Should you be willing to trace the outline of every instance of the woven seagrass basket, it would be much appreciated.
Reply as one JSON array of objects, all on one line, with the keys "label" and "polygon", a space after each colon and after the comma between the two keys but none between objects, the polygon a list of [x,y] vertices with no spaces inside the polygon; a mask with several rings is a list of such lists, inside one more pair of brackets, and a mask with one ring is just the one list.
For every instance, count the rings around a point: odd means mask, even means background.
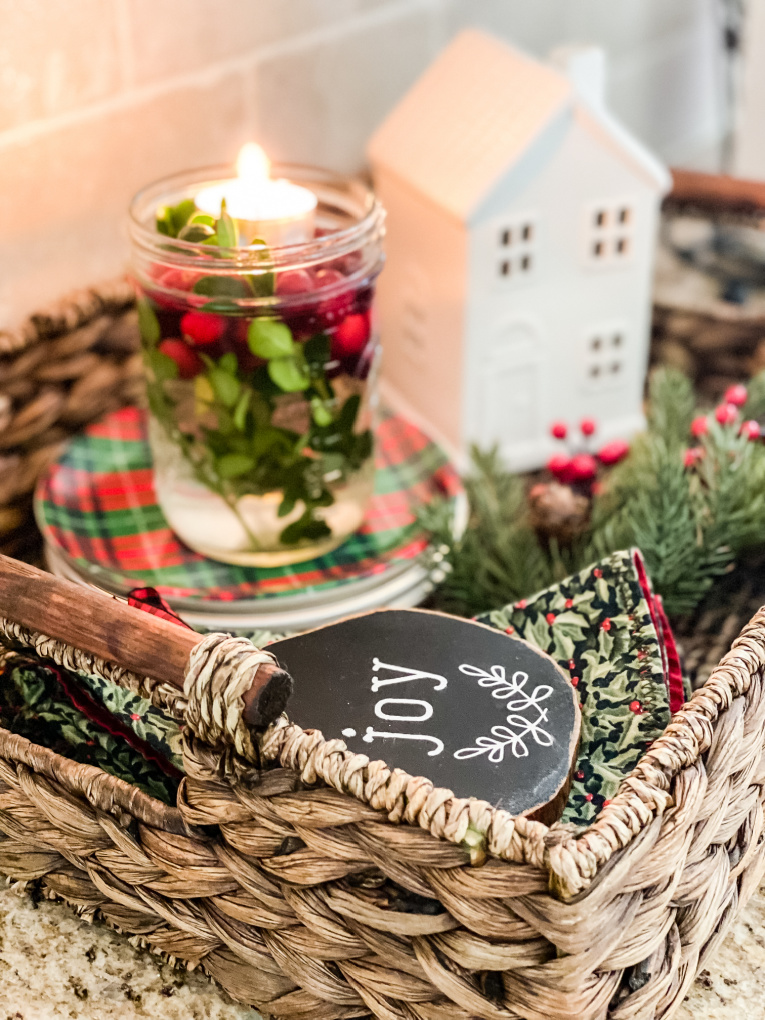
[{"label": "woven seagrass basket", "polygon": [[136,403],[142,386],[142,371],[133,290],[126,280],[122,279],[73,294],[53,306],[30,317],[16,331],[0,332],[0,552],[15,555],[34,555],[40,540],[31,513],[31,497],[38,475],[59,453],[65,440],[90,422],[125,403]]},{"label": "woven seagrass basket", "polygon": [[[90,917],[96,915],[175,958],[200,963],[233,997],[276,1017],[322,1020],[373,1015],[388,1020],[591,1020],[668,1017],[763,876],[763,809],[765,774],[765,610],[761,610],[588,829],[544,825],[466,799],[347,750],[344,744],[280,719],[260,735],[248,730],[242,719],[241,682],[229,664],[253,648],[245,640],[210,635],[191,654],[183,693],[0,618],[2,639],[71,668],[94,672],[138,692],[183,721],[185,771],[176,807],[168,807],[93,766],[78,764],[0,729],[0,870],[20,880],[38,880]],[[0,613],[13,617],[14,607],[0,604]]]}]

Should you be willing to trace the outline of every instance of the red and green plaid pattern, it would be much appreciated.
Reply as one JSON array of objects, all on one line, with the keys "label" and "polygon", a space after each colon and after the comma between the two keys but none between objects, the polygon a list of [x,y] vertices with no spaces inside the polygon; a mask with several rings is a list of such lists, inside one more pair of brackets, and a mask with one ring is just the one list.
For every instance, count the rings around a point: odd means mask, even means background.
[{"label": "red and green plaid pattern", "polygon": [[71,442],[60,459],[40,479],[36,494],[36,516],[48,542],[81,569],[95,566],[103,582],[119,591],[138,586],[153,587],[166,597],[229,601],[295,594],[308,588],[325,592],[346,582],[384,572],[393,562],[414,559],[425,550],[429,538],[415,518],[415,508],[439,496],[455,497],[461,489],[460,479],[442,451],[413,425],[399,417],[385,416],[378,431],[375,491],[362,529],[329,555],[295,565],[277,568],[251,568],[220,563],[201,556],[184,545],[170,529],[158,505],[154,490],[145,412],[127,407],[90,426]]}]

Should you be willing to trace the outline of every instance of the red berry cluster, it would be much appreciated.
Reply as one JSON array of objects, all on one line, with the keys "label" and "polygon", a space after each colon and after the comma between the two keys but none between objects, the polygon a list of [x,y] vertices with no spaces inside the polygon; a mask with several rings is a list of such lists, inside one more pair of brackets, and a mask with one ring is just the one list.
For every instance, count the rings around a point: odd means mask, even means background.
[{"label": "red berry cluster", "polygon": [[[737,427],[740,435],[745,436],[750,440],[759,440],[764,435],[761,426],[756,420],[741,420],[743,407],[748,399],[748,390],[742,383],[729,387],[725,392],[723,402],[716,407],[713,413],[714,420],[723,427]],[[690,431],[693,438],[698,441],[708,434],[710,429],[710,415],[700,415],[692,420]],[[691,469],[704,459],[705,451],[701,445],[688,447],[684,455],[685,467]]]},{"label": "red berry cluster", "polygon": [[[338,268],[327,267],[316,270],[300,269],[282,271],[276,275],[275,288],[276,303],[272,312],[288,326],[296,340],[303,341],[321,331],[330,335],[332,356],[342,370],[352,375],[362,375],[365,369],[363,356],[371,335],[371,287],[355,287]],[[257,364],[247,349],[247,327],[250,321],[244,317],[208,313],[201,308],[209,298],[193,293],[193,287],[203,275],[197,272],[164,267],[158,264],[149,273],[158,282],[158,289],[147,288],[147,295],[155,306],[162,333],[159,350],[176,362],[180,379],[192,379],[204,370],[204,363],[199,354],[200,349],[215,360],[228,351],[235,353],[242,369],[250,372]]]},{"label": "red berry cluster", "polygon": [[[630,446],[625,440],[617,439],[605,444],[594,454],[587,449],[588,442],[597,430],[597,422],[591,418],[583,418],[579,425],[579,431],[583,439],[584,449],[572,451],[569,445],[566,453],[554,454],[547,463],[547,468],[560,484],[592,486],[596,479],[599,465],[612,466],[622,460],[629,452]],[[559,441],[566,442],[569,438],[569,428],[566,422],[556,421],[550,428],[551,435]]]}]

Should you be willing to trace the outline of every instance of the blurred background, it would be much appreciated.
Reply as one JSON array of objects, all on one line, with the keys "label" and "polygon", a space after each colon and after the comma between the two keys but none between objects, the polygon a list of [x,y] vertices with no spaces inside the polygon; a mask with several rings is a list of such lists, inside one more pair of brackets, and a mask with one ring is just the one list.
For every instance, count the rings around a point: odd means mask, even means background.
[{"label": "blurred background", "polygon": [[764,33],[757,4],[746,17],[736,0],[461,0],[0,0],[3,28],[0,55],[0,328],[14,326],[24,315],[69,290],[121,272],[125,262],[125,212],[132,193],[151,180],[183,168],[232,161],[244,140],[257,138],[274,160],[305,161],[345,171],[363,167],[365,142],[375,127],[449,39],[466,24],[480,25],[539,57],[563,42],[598,43],[608,56],[608,102],[617,117],[669,164],[712,170],[735,169],[749,176],[765,175],[762,117],[757,107],[758,76],[765,76],[765,60],[744,59]]}]

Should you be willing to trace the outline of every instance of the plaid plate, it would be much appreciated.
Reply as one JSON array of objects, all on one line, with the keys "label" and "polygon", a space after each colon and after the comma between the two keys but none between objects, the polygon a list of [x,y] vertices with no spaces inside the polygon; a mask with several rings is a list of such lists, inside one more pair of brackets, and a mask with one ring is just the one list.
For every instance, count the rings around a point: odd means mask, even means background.
[{"label": "plaid plate", "polygon": [[462,491],[459,477],[443,452],[412,424],[397,416],[384,416],[377,435],[375,491],[362,529],[330,554],[298,564],[276,568],[245,567],[216,562],[192,551],[171,531],[156,501],[144,410],[125,408],[96,423],[72,440],[59,460],[39,480],[35,497],[36,517],[48,544],[63,554],[80,570],[93,575],[94,567],[104,584],[118,591],[141,586],[156,588],[164,597],[224,601],[263,599],[306,591],[332,591],[347,583],[388,571],[394,564],[414,560],[426,550],[429,537],[416,520],[416,508],[440,496],[454,498]]}]

